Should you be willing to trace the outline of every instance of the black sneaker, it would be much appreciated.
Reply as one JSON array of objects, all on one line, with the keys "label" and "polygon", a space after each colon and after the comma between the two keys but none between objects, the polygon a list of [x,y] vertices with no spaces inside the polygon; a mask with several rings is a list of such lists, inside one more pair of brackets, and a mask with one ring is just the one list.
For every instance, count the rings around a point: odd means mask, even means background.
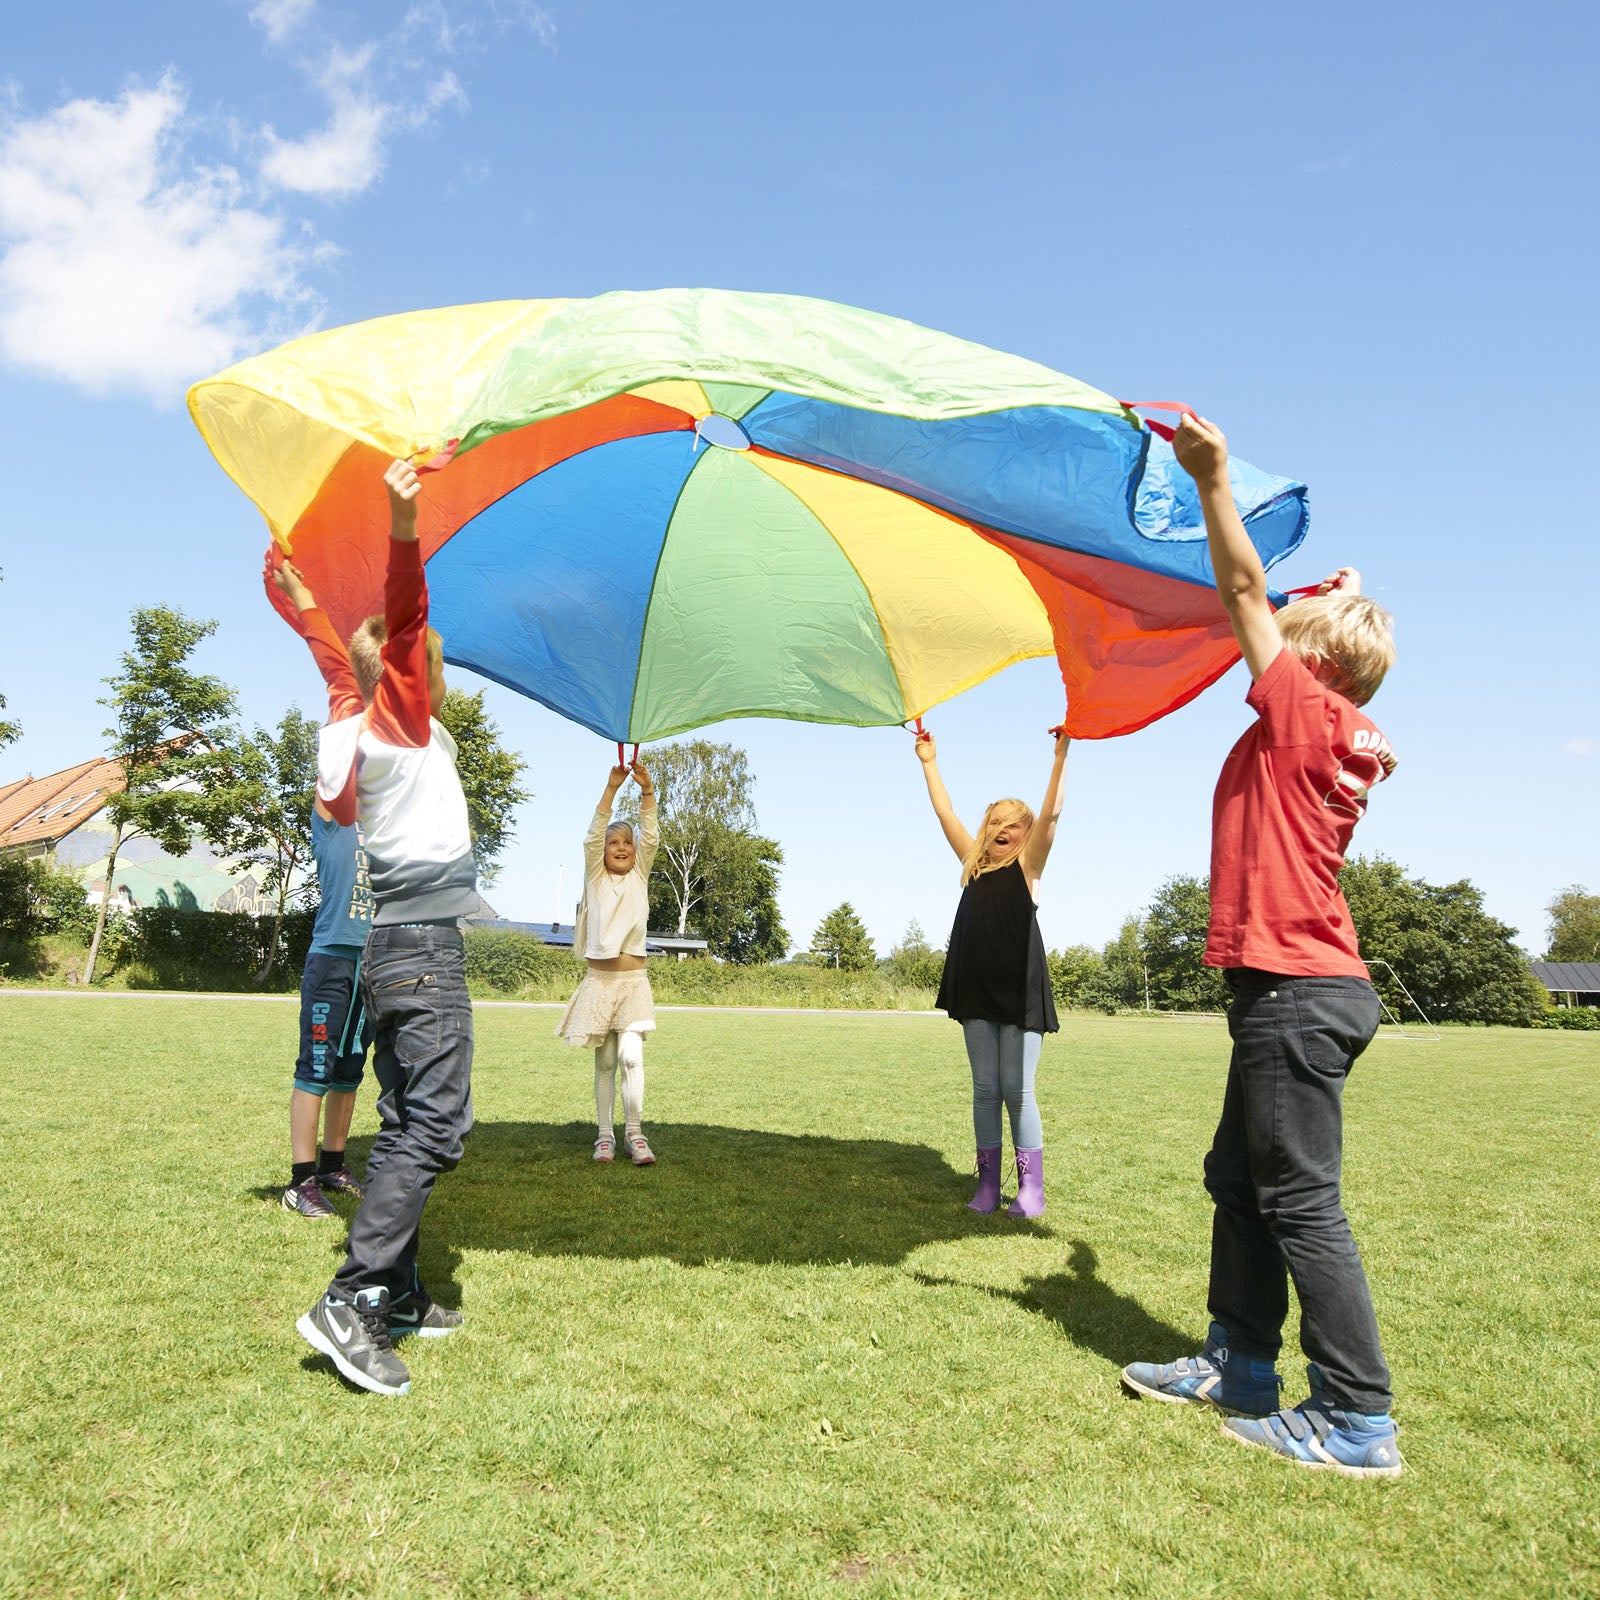
[{"label": "black sneaker", "polygon": [[351,1301],[336,1297],[330,1289],[296,1324],[297,1330],[316,1350],[330,1358],[339,1372],[351,1383],[375,1393],[396,1396],[409,1391],[409,1372],[393,1351],[388,1325],[389,1300],[386,1288],[359,1290]]},{"label": "black sneaker", "polygon": [[420,1294],[410,1294],[390,1308],[389,1319],[390,1338],[396,1340],[411,1334],[426,1338],[444,1337],[460,1329],[464,1323],[464,1317],[459,1311],[442,1307],[424,1292]]},{"label": "black sneaker", "polygon": [[337,1193],[347,1195],[358,1202],[363,1198],[364,1190],[351,1169],[346,1165],[337,1169],[317,1174],[317,1180],[324,1193]]},{"label": "black sneaker", "polygon": [[281,1203],[284,1209],[312,1219],[327,1219],[336,1216],[334,1208],[328,1203],[315,1175],[310,1175],[300,1182],[287,1187],[282,1194]]}]

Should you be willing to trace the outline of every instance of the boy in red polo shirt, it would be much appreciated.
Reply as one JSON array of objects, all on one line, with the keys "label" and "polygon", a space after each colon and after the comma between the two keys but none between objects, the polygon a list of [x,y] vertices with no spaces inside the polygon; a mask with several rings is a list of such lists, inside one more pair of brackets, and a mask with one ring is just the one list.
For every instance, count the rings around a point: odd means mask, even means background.
[{"label": "boy in red polo shirt", "polygon": [[[1171,1402],[1208,1404],[1225,1412],[1224,1435],[1302,1464],[1369,1478],[1401,1473],[1389,1379],[1365,1274],[1341,1201],[1342,1091],[1351,1066],[1375,1033],[1381,1015],[1337,876],[1369,792],[1396,764],[1388,743],[1362,711],[1394,660],[1391,618],[1360,591],[1359,574],[1344,567],[1312,596],[1274,614],[1261,561],[1239,517],[1229,486],[1226,439],[1205,420],[1186,416],[1174,441],[1177,458],[1198,484],[1216,583],[1253,680],[1247,699],[1259,718],[1226,759],[1214,800],[1210,923],[1205,962],[1223,968],[1232,993],[1228,1017],[1233,1049],[1221,1118],[1205,1166],[1205,1184],[1215,1203],[1209,1297],[1212,1324],[1202,1353],[1173,1363],[1133,1363],[1122,1378],[1132,1392]],[[1290,1277],[1296,1286],[1311,1394],[1300,1406],[1280,1411],[1276,1371]]]}]

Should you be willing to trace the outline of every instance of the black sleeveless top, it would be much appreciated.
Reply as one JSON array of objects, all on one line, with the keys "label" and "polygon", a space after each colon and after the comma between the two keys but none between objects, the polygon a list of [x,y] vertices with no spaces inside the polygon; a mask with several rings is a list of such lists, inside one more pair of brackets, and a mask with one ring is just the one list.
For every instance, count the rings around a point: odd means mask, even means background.
[{"label": "black sleeveless top", "polygon": [[956,1021],[979,1020],[1012,1025],[1034,1032],[1056,1032],[1059,1028],[1035,905],[1019,860],[1004,867],[978,876],[964,887],[952,928],[936,1005]]}]

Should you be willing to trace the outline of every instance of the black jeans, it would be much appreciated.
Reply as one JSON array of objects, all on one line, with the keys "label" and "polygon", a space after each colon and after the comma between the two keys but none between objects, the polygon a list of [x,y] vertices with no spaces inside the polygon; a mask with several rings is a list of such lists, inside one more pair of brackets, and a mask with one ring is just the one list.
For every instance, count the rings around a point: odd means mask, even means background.
[{"label": "black jeans", "polygon": [[416,1264],[419,1220],[437,1175],[458,1165],[472,1120],[470,1073],[473,1049],[472,1011],[465,983],[461,934],[454,926],[374,927],[366,947],[362,992],[375,1029],[373,1067],[378,1083],[381,1126],[368,1158],[364,1198],[350,1227],[347,1259],[331,1283],[332,1291],[347,1299],[360,1289],[384,1286],[394,1302],[419,1287]]},{"label": "black jeans", "polygon": [[1234,995],[1227,1015],[1233,1048],[1222,1114],[1205,1167],[1205,1184],[1215,1202],[1209,1300],[1210,1315],[1226,1330],[1230,1346],[1247,1355],[1277,1360],[1287,1311],[1287,1278],[1292,1277],[1301,1308],[1300,1346],[1322,1371],[1332,1400],[1347,1409],[1370,1414],[1388,1411],[1392,1396],[1366,1276],[1341,1202],[1342,1094],[1350,1067],[1376,1033],[1381,1007],[1371,984],[1356,977],[1285,977],[1248,969],[1229,969],[1226,976]]}]

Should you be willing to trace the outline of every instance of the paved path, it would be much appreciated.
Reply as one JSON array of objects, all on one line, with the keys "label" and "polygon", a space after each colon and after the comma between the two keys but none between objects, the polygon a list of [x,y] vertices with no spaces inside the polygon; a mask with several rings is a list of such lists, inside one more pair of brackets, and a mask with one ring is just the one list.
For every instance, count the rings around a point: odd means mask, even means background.
[{"label": "paved path", "polygon": [[[257,1003],[299,1003],[299,994],[272,994],[74,989],[38,989],[0,985],[0,997],[29,997],[102,1000],[127,999],[148,1001],[199,1000]],[[811,1008],[767,1006],[690,1005],[656,1005],[657,1012],[700,1012],[787,1015],[901,1017],[944,1017],[944,1012],[879,1009]],[[562,1010],[566,1002],[535,1002],[480,1000],[472,1001],[474,1008]]]}]

